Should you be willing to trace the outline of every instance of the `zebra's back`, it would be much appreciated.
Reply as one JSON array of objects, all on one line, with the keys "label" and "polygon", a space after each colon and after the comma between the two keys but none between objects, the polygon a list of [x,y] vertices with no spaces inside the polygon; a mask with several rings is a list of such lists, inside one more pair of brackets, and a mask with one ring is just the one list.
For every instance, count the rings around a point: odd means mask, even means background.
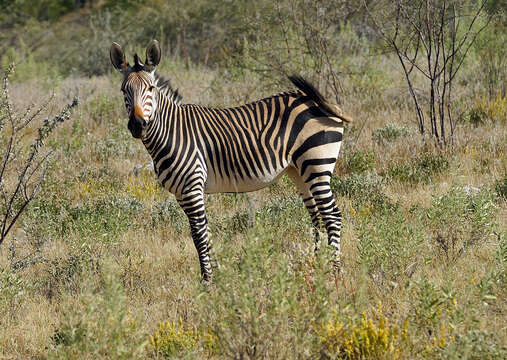
[{"label": "zebra's back", "polygon": [[159,179],[166,188],[174,193],[179,192],[168,179],[176,172],[180,173],[189,161],[197,162],[205,174],[205,189],[206,193],[227,192],[244,192],[257,190],[274,182],[291,166],[297,169],[302,167],[305,158],[310,155],[314,162],[316,158],[337,159],[344,124],[337,118],[333,119],[310,99],[300,92],[292,92],[280,94],[238,107],[223,109],[208,108],[195,105],[183,105],[171,111],[170,121],[175,127],[170,130],[174,139],[167,141],[168,146],[179,143],[178,138],[187,137],[190,144],[185,150],[186,154],[179,154],[188,160],[179,163],[179,169],[169,169],[165,157],[155,156],[154,159]]}]

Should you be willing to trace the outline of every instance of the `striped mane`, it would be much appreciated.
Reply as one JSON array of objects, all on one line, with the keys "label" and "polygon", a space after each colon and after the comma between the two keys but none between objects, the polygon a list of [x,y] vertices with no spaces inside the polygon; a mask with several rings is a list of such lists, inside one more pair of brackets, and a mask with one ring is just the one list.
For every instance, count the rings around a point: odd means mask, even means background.
[{"label": "striped mane", "polygon": [[176,104],[181,104],[181,102],[182,98],[177,89],[173,89],[170,83],[170,80],[166,79],[162,76],[156,73],[154,74],[155,78],[155,84],[159,91],[165,95],[170,101]]}]

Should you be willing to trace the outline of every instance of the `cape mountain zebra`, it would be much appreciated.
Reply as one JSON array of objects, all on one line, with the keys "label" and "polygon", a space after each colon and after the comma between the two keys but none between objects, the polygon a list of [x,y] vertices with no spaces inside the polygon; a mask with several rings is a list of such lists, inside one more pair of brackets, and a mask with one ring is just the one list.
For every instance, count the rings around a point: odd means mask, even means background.
[{"label": "cape mountain zebra", "polygon": [[146,59],[144,63],[134,54],[134,65],[130,66],[121,47],[114,42],[110,49],[110,56],[113,66],[123,74],[123,81],[121,86],[129,118],[128,127],[133,137],[141,139],[153,160],[155,173],[163,186],[174,195],[189,219],[192,237],[198,253],[203,281],[209,281],[212,275],[210,264],[207,222],[204,203],[204,193],[253,191],[268,186],[285,173],[294,181],[310,214],[314,228],[319,228],[319,218],[323,221],[328,235],[328,242],[334,249],[334,264],[338,269],[340,260],[340,235],[342,215],[336,205],[330,186],[330,180],[340,148],[345,121],[351,121],[337,106],[327,102],[317,90],[300,76],[288,77],[299,90],[277,94],[249,104],[227,109],[208,108],[190,104],[180,105],[180,96],[167,85],[162,91],[155,74],[155,67],[159,64],[161,53],[158,42],[154,39],[146,48]]}]

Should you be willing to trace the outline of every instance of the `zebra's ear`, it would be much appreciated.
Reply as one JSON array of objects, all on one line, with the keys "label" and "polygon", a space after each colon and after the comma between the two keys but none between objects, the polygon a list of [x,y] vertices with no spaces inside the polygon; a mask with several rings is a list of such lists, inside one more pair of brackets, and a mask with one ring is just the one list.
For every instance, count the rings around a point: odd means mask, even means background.
[{"label": "zebra's ear", "polygon": [[161,50],[159,44],[157,40],[152,40],[147,47],[146,52],[146,58],[145,65],[153,69],[159,64],[161,57]]},{"label": "zebra's ear", "polygon": [[110,57],[112,64],[117,70],[122,71],[126,70],[128,65],[125,54],[124,53],[120,45],[114,42],[112,43],[110,50]]}]

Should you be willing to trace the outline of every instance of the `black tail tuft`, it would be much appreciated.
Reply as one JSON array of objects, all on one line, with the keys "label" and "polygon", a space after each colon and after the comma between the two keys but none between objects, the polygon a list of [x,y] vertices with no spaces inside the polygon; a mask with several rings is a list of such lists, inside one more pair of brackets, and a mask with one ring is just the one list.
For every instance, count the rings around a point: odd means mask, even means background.
[{"label": "black tail tuft", "polygon": [[298,75],[293,75],[288,77],[291,82],[302,92],[307,95],[310,99],[317,103],[320,108],[333,117],[337,117],[341,120],[347,122],[352,122],[351,118],[343,113],[343,112],[338,106],[331,103],[327,101],[324,97],[315,87],[302,77]]},{"label": "black tail tuft", "polygon": [[288,77],[291,82],[299,89],[317,103],[320,104],[324,104],[327,102],[323,96],[315,87],[302,77],[298,75],[293,75]]}]

